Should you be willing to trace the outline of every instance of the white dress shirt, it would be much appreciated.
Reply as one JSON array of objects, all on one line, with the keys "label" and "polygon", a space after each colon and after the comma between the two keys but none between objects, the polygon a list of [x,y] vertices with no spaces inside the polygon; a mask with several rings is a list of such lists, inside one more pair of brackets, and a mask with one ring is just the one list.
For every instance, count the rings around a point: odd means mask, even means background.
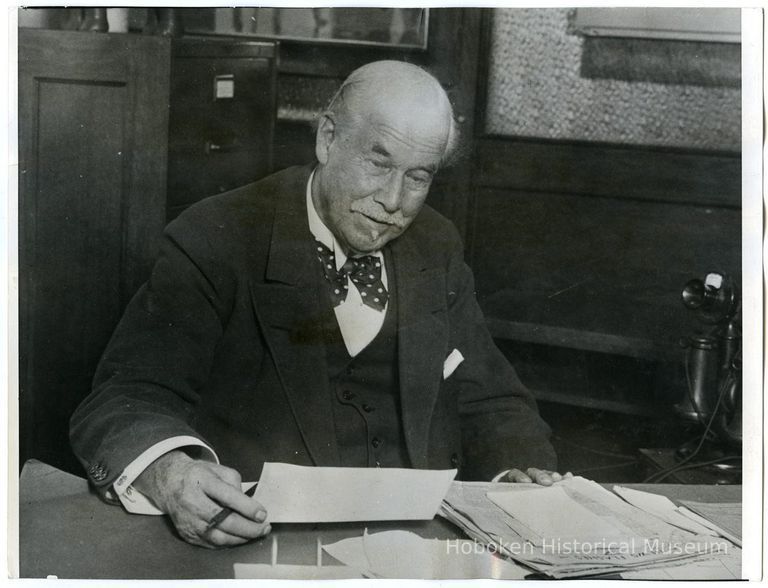
[{"label": "white dress shirt", "polygon": [[[164,440],[150,447],[128,465],[118,478],[107,495],[116,494],[127,511],[139,514],[163,514],[141,493],[132,487],[132,483],[150,464],[163,455],[175,449],[196,447],[200,454],[200,458],[219,463],[219,459],[214,451],[199,439],[189,436],[176,436]],[[358,290],[348,277],[348,292],[344,302],[334,308],[335,313],[344,342],[349,354],[353,357],[360,353],[376,336],[382,327],[387,309],[379,311],[364,304]],[[313,171],[306,186],[306,201],[309,230],[314,237],[332,251],[338,271],[347,260],[347,255],[331,232],[323,223],[312,202],[312,189]],[[386,288],[388,284],[386,270],[382,252],[371,253],[381,260],[381,279]],[[318,273],[322,269],[317,267]]]}]

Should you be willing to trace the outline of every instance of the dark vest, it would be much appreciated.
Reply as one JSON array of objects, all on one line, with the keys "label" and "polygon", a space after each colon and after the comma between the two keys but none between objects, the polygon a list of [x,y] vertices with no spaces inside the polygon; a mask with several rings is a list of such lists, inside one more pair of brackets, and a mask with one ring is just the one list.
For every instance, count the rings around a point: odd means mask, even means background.
[{"label": "dark vest", "polygon": [[377,336],[354,358],[350,356],[346,348],[331,305],[327,283],[322,279],[321,288],[330,310],[324,322],[325,343],[336,437],[342,466],[355,467],[410,467],[402,427],[399,391],[399,380],[397,342],[397,297],[394,273],[389,254],[384,254],[388,280],[389,299],[384,322]]}]

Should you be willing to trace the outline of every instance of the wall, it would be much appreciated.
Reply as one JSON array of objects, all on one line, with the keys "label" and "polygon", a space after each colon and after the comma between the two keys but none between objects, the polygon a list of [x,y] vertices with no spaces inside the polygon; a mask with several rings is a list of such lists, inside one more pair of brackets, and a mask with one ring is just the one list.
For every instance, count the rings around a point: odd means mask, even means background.
[{"label": "wall", "polygon": [[[599,141],[626,144],[726,150],[738,150],[740,145],[741,96],[739,88],[605,79],[587,79],[580,74],[585,38],[568,32],[569,9],[495,9],[491,41],[486,131],[491,134],[557,139]],[[721,44],[723,52],[735,48]]]},{"label": "wall", "polygon": [[[741,278],[740,90],[733,78],[698,80],[686,73],[687,84],[671,82],[686,62],[657,52],[657,81],[585,77],[585,54],[606,47],[637,58],[627,47],[639,48],[639,42],[613,38],[613,45],[599,44],[568,32],[569,11],[564,9],[495,9],[486,31],[488,79],[485,123],[476,140],[469,261],[474,271],[479,302],[502,349],[512,357],[522,378],[540,399],[633,414],[666,414],[685,391],[679,339],[705,327],[680,302],[680,291],[687,281],[715,270]],[[641,41],[649,46],[667,48],[678,41]]]}]

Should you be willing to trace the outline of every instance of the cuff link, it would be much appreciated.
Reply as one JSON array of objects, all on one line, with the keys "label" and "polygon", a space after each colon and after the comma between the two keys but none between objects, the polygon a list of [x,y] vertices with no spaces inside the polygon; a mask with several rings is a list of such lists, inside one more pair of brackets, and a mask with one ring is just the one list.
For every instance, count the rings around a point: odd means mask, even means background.
[{"label": "cuff link", "polygon": [[100,464],[92,464],[88,469],[88,473],[93,480],[97,482],[100,482],[107,478],[108,474],[108,468],[99,463]]}]

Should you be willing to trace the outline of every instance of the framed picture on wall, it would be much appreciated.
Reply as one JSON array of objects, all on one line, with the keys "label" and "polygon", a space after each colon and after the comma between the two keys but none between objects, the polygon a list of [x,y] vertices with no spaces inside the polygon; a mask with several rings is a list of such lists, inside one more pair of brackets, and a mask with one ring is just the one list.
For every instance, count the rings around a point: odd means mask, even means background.
[{"label": "framed picture on wall", "polygon": [[185,31],[191,34],[264,37],[305,41],[387,46],[426,49],[428,33],[429,8],[287,8],[236,7],[223,8],[187,9],[183,11]]}]

